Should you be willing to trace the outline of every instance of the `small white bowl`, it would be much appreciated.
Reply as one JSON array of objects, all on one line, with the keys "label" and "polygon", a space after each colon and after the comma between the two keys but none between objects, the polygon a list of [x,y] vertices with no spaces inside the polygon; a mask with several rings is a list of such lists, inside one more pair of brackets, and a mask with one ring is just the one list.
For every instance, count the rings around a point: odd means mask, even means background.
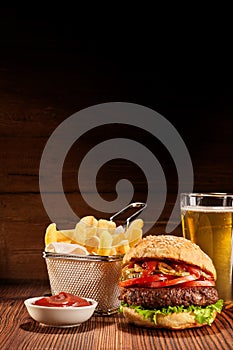
[{"label": "small white bowl", "polygon": [[58,327],[62,327],[64,328],[77,326],[86,321],[92,316],[96,308],[98,303],[94,300],[89,298],[83,298],[92,303],[88,306],[74,307],[50,307],[35,305],[34,302],[39,299],[44,297],[34,297],[25,300],[24,303],[30,316],[36,321],[42,324],[47,326]]}]

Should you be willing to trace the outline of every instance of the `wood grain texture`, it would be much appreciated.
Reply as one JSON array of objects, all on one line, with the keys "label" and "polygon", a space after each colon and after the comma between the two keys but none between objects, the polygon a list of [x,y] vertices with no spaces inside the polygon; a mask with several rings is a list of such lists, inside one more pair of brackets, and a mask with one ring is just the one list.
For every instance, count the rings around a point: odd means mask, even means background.
[{"label": "wood grain texture", "polygon": [[1,350],[16,349],[33,349],[37,350],[54,349],[94,349],[103,350],[158,349],[181,349],[194,348],[198,350],[205,350],[209,349],[224,350],[232,349],[233,341],[233,313],[231,308],[220,313],[211,327],[207,326],[201,328],[178,331],[145,329],[128,324],[122,316],[117,314],[103,317],[94,315],[92,318],[78,327],[66,329],[62,329],[42,326],[30,318],[22,301],[30,297],[43,295],[48,287],[45,283],[38,282],[33,284],[22,284],[0,285],[1,304],[0,302],[1,313],[0,336]]},{"label": "wood grain texture", "polygon": [[[154,50],[154,37],[150,40],[147,32],[142,42],[139,37],[122,38],[121,42],[105,41],[94,32],[92,37],[86,38],[78,32],[76,37],[77,23],[76,18],[70,19],[71,14],[66,18],[52,15],[40,14],[36,11],[30,16],[23,14],[19,15],[16,9],[0,11],[0,46],[1,50],[0,65],[0,266],[0,278],[36,278],[43,279],[47,277],[41,257],[44,231],[50,220],[41,201],[39,182],[39,173],[41,157],[46,143],[53,132],[62,122],[75,113],[94,105],[109,102],[127,102],[142,105],[159,113],[170,122],[181,136],[190,154],[194,172],[194,191],[233,192],[232,133],[233,124],[232,81],[232,64],[228,67],[224,56],[224,63],[221,67],[219,60],[211,69],[210,61],[214,64],[215,55],[205,62],[202,50],[200,55],[202,61],[189,62],[186,55],[179,58],[175,47],[176,55],[165,54],[164,50]],[[176,167],[171,156],[164,145],[149,133],[135,127],[109,125],[104,128],[97,128],[83,135],[70,149],[65,160],[62,179],[65,193],[73,209],[81,216],[89,214],[104,216],[108,215],[88,206],[81,197],[77,180],[79,165],[85,155],[97,144],[109,138],[129,138],[141,143],[152,152],[160,164],[166,177],[168,198],[163,212],[156,223],[155,233],[163,232],[176,199],[178,183]],[[99,194],[107,200],[115,199],[115,185],[119,179],[126,178],[133,183],[135,194],[134,199],[141,201],[146,199],[147,184],[144,172],[129,161],[117,160],[108,163],[100,169],[96,181]],[[93,185],[87,176],[82,187],[86,194],[93,196]],[[52,173],[47,180],[56,185],[57,176]],[[56,187],[51,190],[55,202],[57,197]],[[153,184],[159,187],[159,179],[155,178]],[[187,41],[180,47],[187,47]],[[147,221],[154,221],[151,216]],[[178,227],[176,234],[181,234]],[[61,207],[61,220],[63,215]]]},{"label": "wood grain texture", "polygon": [[[45,211],[39,194],[19,194],[7,194],[1,195],[1,213],[0,217],[1,221],[0,241],[2,249],[2,253],[0,256],[0,262],[1,266],[0,273],[0,277],[4,279],[47,279],[47,272],[45,268],[45,263],[42,257],[42,253],[44,249],[44,237],[47,226],[52,222]],[[79,217],[89,215],[89,206],[83,200],[79,193],[69,193],[66,198]],[[161,215],[160,220],[148,232],[155,234],[164,233],[165,228],[169,218],[173,205],[174,198],[171,195],[166,204],[166,207]],[[75,228],[76,221],[67,223],[67,219],[63,211],[63,206],[60,209],[60,216],[61,222],[64,222],[68,228]],[[105,214],[93,209],[92,214],[99,218],[109,218],[109,213]],[[138,201],[143,197],[143,193],[135,193],[135,200]],[[110,201],[112,194],[104,193],[105,199]],[[58,194],[52,194],[53,200],[56,204]],[[178,226],[174,233],[180,234],[180,226]],[[145,223],[145,230],[150,222],[149,218]],[[176,218],[178,223],[179,217]],[[153,224],[153,217],[151,219]]]}]

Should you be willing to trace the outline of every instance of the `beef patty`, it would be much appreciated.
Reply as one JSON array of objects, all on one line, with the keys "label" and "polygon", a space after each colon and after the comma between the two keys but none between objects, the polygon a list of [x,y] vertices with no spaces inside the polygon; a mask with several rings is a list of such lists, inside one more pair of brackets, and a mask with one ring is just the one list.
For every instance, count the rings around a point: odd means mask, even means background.
[{"label": "beef patty", "polygon": [[129,305],[140,305],[147,309],[151,309],[164,307],[171,306],[179,306],[183,305],[187,308],[189,305],[204,306],[216,303],[218,299],[218,295],[217,290],[213,287],[191,287],[181,288],[177,287],[155,288],[142,288],[136,287],[134,288],[122,288],[120,293],[119,300],[121,300]]}]

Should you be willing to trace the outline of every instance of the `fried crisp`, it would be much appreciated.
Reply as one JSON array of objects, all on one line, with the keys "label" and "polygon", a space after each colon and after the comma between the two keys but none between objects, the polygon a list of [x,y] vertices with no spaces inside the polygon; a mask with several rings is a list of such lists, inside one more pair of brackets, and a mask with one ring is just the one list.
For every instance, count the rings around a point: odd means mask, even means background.
[{"label": "fried crisp", "polygon": [[116,223],[105,219],[101,219],[97,220],[94,216],[89,215],[82,218],[80,220],[76,225],[74,229],[58,231],[55,223],[50,224],[46,229],[45,242],[46,246],[55,242],[61,242],[81,245],[86,248],[89,253],[107,256],[114,255],[121,255],[126,253],[130,247],[139,241],[142,237],[142,230],[144,223],[142,219],[137,219],[131,222],[126,230],[125,230],[123,226],[116,227]]},{"label": "fried crisp", "polygon": [[45,243],[45,246],[49,245],[51,243],[58,242],[71,243],[75,243],[72,239],[64,234],[63,231],[58,231],[55,223],[52,223],[47,227],[44,239]]}]

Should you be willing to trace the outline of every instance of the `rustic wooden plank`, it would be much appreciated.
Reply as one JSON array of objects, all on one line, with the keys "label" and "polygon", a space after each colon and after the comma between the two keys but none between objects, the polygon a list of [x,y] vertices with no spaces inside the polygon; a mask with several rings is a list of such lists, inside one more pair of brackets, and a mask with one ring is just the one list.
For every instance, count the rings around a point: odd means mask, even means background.
[{"label": "rustic wooden plank", "polygon": [[1,246],[3,250],[0,259],[0,277],[11,280],[17,279],[16,280],[23,278],[28,279],[47,279],[47,275],[43,259],[42,258],[42,253],[44,245],[43,241],[44,233],[40,224],[31,223],[26,221],[19,222],[5,222],[1,224],[0,239],[2,243]]},{"label": "rustic wooden plank", "polygon": [[[0,159],[1,163],[0,176],[0,193],[6,192],[10,193],[19,192],[39,192],[39,170],[41,157],[47,140],[46,138],[16,137],[8,137],[4,138],[0,138]],[[196,187],[200,187],[207,191],[214,191],[218,192],[231,191],[233,178],[233,169],[231,161],[231,155],[229,151],[229,146],[224,146],[219,144],[215,144],[215,148],[223,150],[221,156],[216,155],[214,149],[210,155],[204,155],[193,159],[194,175],[194,183]],[[97,178],[98,188],[100,192],[110,192],[114,191],[117,180],[125,177],[132,181],[136,191],[146,191],[146,173],[136,165],[126,160],[116,160],[109,162],[101,168]],[[63,175],[63,180],[65,191],[70,192],[79,190],[77,180],[79,167],[83,158],[91,145],[84,139],[81,144],[80,149],[74,150],[67,157],[64,162]],[[168,159],[166,165],[165,158],[161,164],[164,171],[170,193],[177,191],[177,177],[175,165]],[[52,185],[58,181],[57,175],[50,172],[47,176]],[[91,183],[88,175],[84,180],[84,186],[85,191],[89,191]],[[159,186],[160,179],[154,179],[154,186]],[[160,160],[161,154],[157,154],[155,149],[155,156]]]},{"label": "rustic wooden plank", "polygon": [[218,314],[216,319],[211,327],[207,326],[198,328],[174,331],[163,329],[150,329],[133,326],[127,323],[123,316],[117,314],[103,317],[94,315],[91,319],[77,327],[71,328],[61,328],[45,327],[32,320],[28,314],[23,302],[26,298],[43,295],[48,285],[40,282],[27,283],[0,285],[1,303],[1,316],[0,333],[1,347],[3,350],[12,349],[60,349],[69,347],[70,350],[79,348],[83,349],[87,348],[90,349],[106,350],[117,349],[121,350],[136,349],[149,349],[154,350],[159,348],[163,350],[171,349],[185,349],[194,347],[198,350],[209,349],[215,348],[217,350],[229,350],[232,348],[233,338],[232,328],[233,322],[233,314],[232,309],[225,310]]},{"label": "rustic wooden plank", "polygon": [[[0,176],[0,192],[38,192],[38,175],[40,159],[46,142],[54,129],[74,112],[81,109],[81,105],[76,106],[72,100],[70,106],[54,105],[56,98],[53,94],[49,99],[40,95],[36,96],[29,92],[36,89],[33,76],[22,84],[19,90],[12,88],[16,83],[17,79],[21,79],[28,69],[28,65],[23,65],[23,69],[18,72],[19,68],[15,68],[16,77],[9,68],[3,71],[5,76],[0,82],[1,97],[3,102],[0,107],[0,159],[1,163]],[[202,188],[206,191],[231,191],[233,176],[231,153],[231,137],[230,133],[232,128],[231,109],[224,111],[223,116],[216,112],[211,118],[212,132],[208,134],[208,138],[200,137],[196,138],[196,130],[200,127],[202,135],[207,131],[210,121],[207,113],[201,111],[197,118],[195,127],[191,128],[187,125],[178,125],[178,129],[190,148],[195,174],[195,184],[197,188]],[[132,137],[150,147],[162,165],[168,178],[169,190],[175,192],[177,181],[173,167],[169,158],[165,158],[166,154],[162,149],[158,147],[158,143],[147,135],[143,135],[139,130],[135,129],[133,133],[125,127],[116,128],[110,125],[104,132],[100,129],[83,137],[79,148],[72,147],[65,163],[64,174],[64,182],[67,192],[77,190],[76,178],[78,174],[73,170],[78,167],[80,160],[91,147],[102,140],[104,135],[111,135],[111,137]],[[117,174],[117,165],[110,164],[108,168],[109,174],[107,183],[105,176],[99,178],[100,191],[111,191],[114,186],[110,182]],[[123,173],[134,173],[135,183],[140,187],[135,190],[141,191],[141,184],[145,182],[141,174],[135,172],[135,168],[124,163],[118,164]],[[222,129],[223,117],[224,119],[224,133],[219,134],[218,130]],[[168,110],[168,119],[172,117],[173,110]],[[48,79],[51,85],[47,88],[52,90],[53,84],[52,79]],[[36,76],[39,86],[41,82],[37,71]],[[85,187],[87,191],[90,184],[86,181]]]},{"label": "rustic wooden plank", "polygon": [[[19,194],[15,195],[9,194],[0,195],[0,202],[1,206],[0,217],[5,224],[14,223],[18,224],[23,223],[33,224],[36,228],[39,225],[44,225],[50,221],[50,220],[43,206],[40,194]],[[78,216],[79,217],[92,214],[98,218],[108,218],[112,214],[103,212],[97,209],[91,207],[84,201],[79,193],[66,194],[67,201]],[[159,220],[168,220],[176,198],[176,194],[168,194],[164,209]],[[136,192],[133,201],[142,201],[146,199],[144,193]],[[105,200],[109,201],[114,198],[113,193],[104,193],[103,195]],[[154,221],[153,211],[151,212],[144,217],[150,222]],[[55,204],[58,200],[59,194],[53,193],[52,200]],[[147,213],[147,208],[144,213]],[[177,219],[179,215],[177,212]]]},{"label": "rustic wooden plank", "polygon": [[[0,278],[19,279],[46,279],[47,275],[45,269],[44,261],[42,258],[42,252],[44,248],[44,236],[46,228],[51,222],[44,208],[39,194],[5,194],[0,196],[0,241],[2,254],[0,256]],[[110,214],[101,212],[96,209],[90,208],[82,199],[79,193],[67,194],[67,199],[70,204],[79,217],[82,217],[91,214],[98,218],[108,218]],[[166,203],[165,208],[158,221],[148,232],[154,234],[164,233],[176,196],[170,195]],[[153,214],[150,215],[145,223],[145,228],[147,231],[147,225],[154,222]],[[144,195],[143,193],[136,193],[135,197],[135,201],[141,201]],[[106,200],[112,199],[112,193],[104,194]],[[173,234],[180,234],[180,229],[179,225]],[[74,228],[76,222],[71,222],[69,228]],[[57,194],[54,194],[54,204],[57,199]],[[63,207],[61,209],[61,219],[63,214]],[[65,216],[63,221],[67,224]],[[177,222],[181,219],[177,216]]]}]

